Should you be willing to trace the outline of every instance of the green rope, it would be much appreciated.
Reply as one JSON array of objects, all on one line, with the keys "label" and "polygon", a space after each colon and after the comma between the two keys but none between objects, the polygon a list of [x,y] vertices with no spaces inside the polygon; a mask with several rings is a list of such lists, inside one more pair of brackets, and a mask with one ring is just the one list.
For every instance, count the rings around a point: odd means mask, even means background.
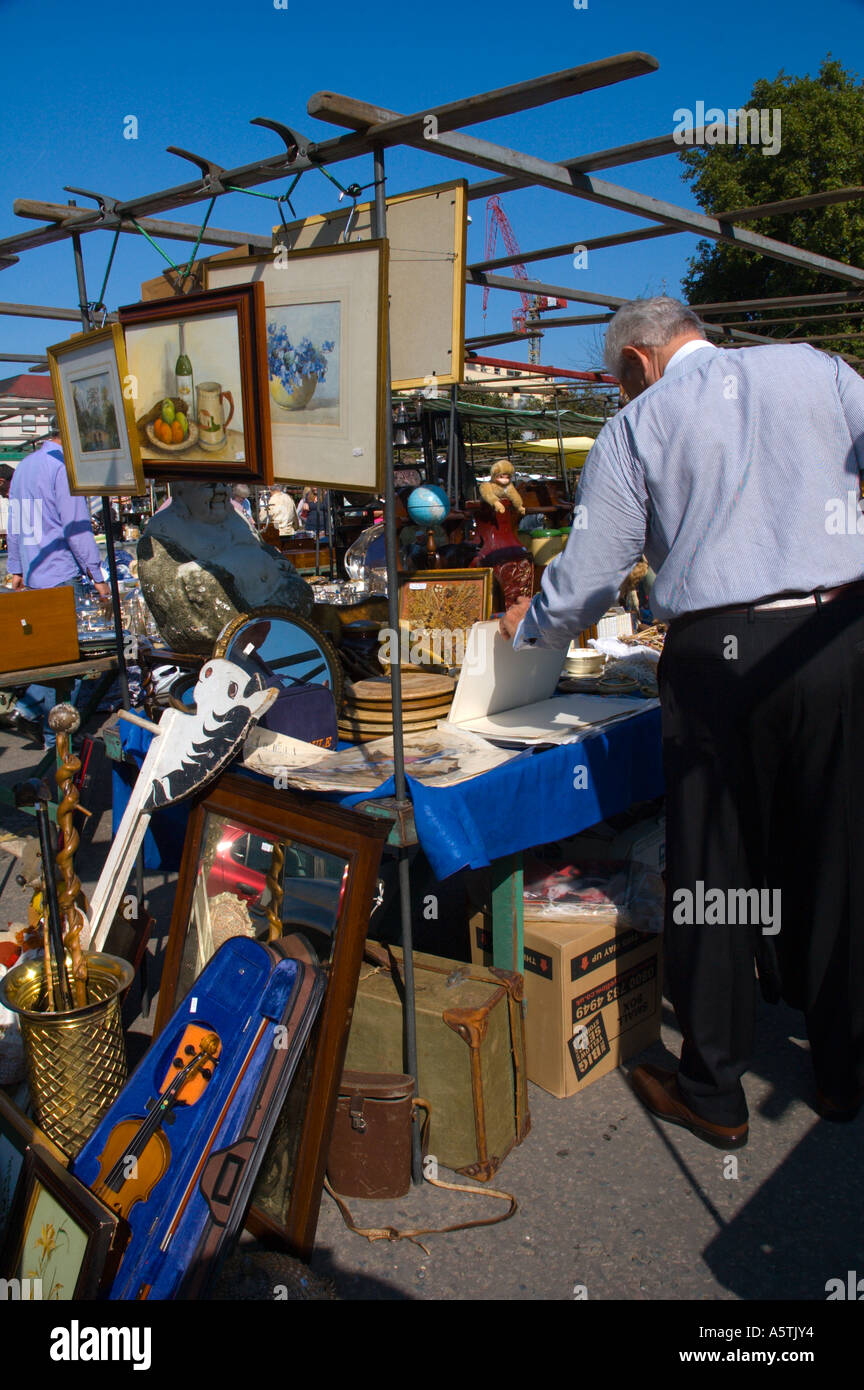
[{"label": "green rope", "polygon": [[131,216],[130,219],[138,232],[141,234],[168,263],[176,272],[179,268],[171,258],[158,244],[142,226]]},{"label": "green rope", "polygon": [[203,222],[197,239],[186,267],[181,273],[181,282],[183,282],[191,276],[193,264],[199,248],[216,200],[215,194],[211,200]]},{"label": "green rope", "polygon": [[114,238],[109,256],[105,273],[100,292],[94,307],[104,307],[104,297],[112,265],[120,234],[120,225],[116,228]]}]

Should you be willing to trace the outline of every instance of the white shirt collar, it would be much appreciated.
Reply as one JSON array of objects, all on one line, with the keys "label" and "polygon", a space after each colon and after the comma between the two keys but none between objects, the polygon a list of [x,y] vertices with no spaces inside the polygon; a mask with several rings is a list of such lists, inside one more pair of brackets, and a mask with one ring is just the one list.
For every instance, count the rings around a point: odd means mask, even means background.
[{"label": "white shirt collar", "polygon": [[664,375],[673,364],[677,364],[691,353],[703,348],[711,347],[713,345],[704,339],[694,339],[686,342],[676,351],[666,364],[664,371]]}]

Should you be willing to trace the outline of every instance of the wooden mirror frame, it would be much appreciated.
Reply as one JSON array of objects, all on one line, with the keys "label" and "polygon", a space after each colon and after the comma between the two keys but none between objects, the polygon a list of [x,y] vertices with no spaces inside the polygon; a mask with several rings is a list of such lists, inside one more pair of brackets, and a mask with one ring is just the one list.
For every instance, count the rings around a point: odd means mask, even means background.
[{"label": "wooden mirror frame", "polygon": [[308,1259],[313,1248],[330,1137],[368,924],[388,824],[330,804],[300,799],[257,776],[227,773],[194,806],[187,829],[157,1007],[154,1040],[176,1012],[175,996],[191,913],[207,814],[227,817],[275,841],[298,841],[309,848],[340,857],[348,863],[344,894],[329,965],[327,988],[310,1045],[315,1050],[292,1181],[286,1224],[281,1226],[252,1202],[245,1225],[257,1235],[274,1237],[300,1259]]}]

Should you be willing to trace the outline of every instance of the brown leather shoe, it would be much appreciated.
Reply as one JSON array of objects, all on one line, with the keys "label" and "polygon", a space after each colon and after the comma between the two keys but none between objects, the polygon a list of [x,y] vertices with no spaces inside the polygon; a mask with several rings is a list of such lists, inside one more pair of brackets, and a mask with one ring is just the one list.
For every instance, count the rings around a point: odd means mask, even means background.
[{"label": "brown leather shoe", "polygon": [[835,1123],[849,1123],[856,1119],[864,1102],[864,1087],[848,1098],[841,1098],[831,1097],[824,1093],[817,1087],[815,1092],[814,1109],[821,1118]]},{"label": "brown leather shoe", "polygon": [[743,1147],[748,1142],[749,1128],[747,1123],[732,1127],[718,1125],[704,1119],[689,1108],[681,1094],[675,1071],[647,1064],[636,1068],[629,1074],[633,1090],[645,1107],[660,1120],[686,1128],[698,1138],[717,1148],[729,1150]]}]

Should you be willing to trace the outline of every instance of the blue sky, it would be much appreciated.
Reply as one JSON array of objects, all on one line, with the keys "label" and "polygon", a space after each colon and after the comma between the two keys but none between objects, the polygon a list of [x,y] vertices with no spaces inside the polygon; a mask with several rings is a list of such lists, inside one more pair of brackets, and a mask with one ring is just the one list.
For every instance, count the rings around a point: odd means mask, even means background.
[{"label": "blue sky", "polygon": [[[0,34],[5,55],[0,173],[0,236],[31,227],[11,211],[16,196],[65,202],[64,183],[94,188],[124,199],[193,178],[192,166],[164,151],[170,143],[194,150],[227,167],[280,151],[278,137],[247,123],[256,115],[269,116],[324,140],[337,132],[306,115],[306,101],[317,90],[333,90],[407,113],[628,50],[643,50],[660,61],[657,73],[474,128],[481,137],[553,159],[669,132],[675,109],[704,103],[725,109],[745,102],[755,80],[780,72],[814,74],[828,50],[851,70],[864,74],[864,0],[766,0],[761,4],[695,4],[677,0],[590,0],[578,11],[571,0],[440,0],[429,3],[288,0],[284,10],[269,0],[210,0],[199,4],[113,0],[0,0]],[[677,291],[697,238],[686,235],[591,254],[587,269],[574,271],[569,257],[533,265],[528,273],[550,282],[628,296]],[[523,250],[641,226],[639,219],[538,188],[506,194],[503,204]],[[77,296],[70,242],[24,252],[18,265],[0,272],[1,300],[75,306]],[[695,206],[675,155],[603,172],[598,177],[684,205]],[[473,182],[487,175],[419,150],[388,152],[388,191],[394,193],[464,175]],[[109,308],[138,299],[140,281],[159,273],[164,264],[147,242],[122,236],[105,296]],[[543,339],[543,360],[564,367],[596,366],[601,338],[598,329],[560,329]],[[0,317],[0,350],[36,353],[67,335],[65,324]],[[266,233],[275,219],[271,202],[234,193],[217,201],[213,225]],[[293,199],[298,216],[329,210],[337,202],[333,187],[315,171],[305,174]],[[105,232],[83,238],[89,292],[93,298],[101,284],[112,239]],[[518,296],[492,291],[484,328],[489,333],[509,330]],[[469,260],[484,257],[484,205],[470,204]],[[371,158],[332,168],[343,183],[371,181]],[[467,289],[467,332],[484,332],[480,289]],[[124,117],[137,116],[138,139],[123,139]],[[504,357],[525,358],[525,346],[516,344],[493,350]],[[193,222],[203,206],[165,215]],[[178,260],[184,245],[166,241],[166,251]]]}]

